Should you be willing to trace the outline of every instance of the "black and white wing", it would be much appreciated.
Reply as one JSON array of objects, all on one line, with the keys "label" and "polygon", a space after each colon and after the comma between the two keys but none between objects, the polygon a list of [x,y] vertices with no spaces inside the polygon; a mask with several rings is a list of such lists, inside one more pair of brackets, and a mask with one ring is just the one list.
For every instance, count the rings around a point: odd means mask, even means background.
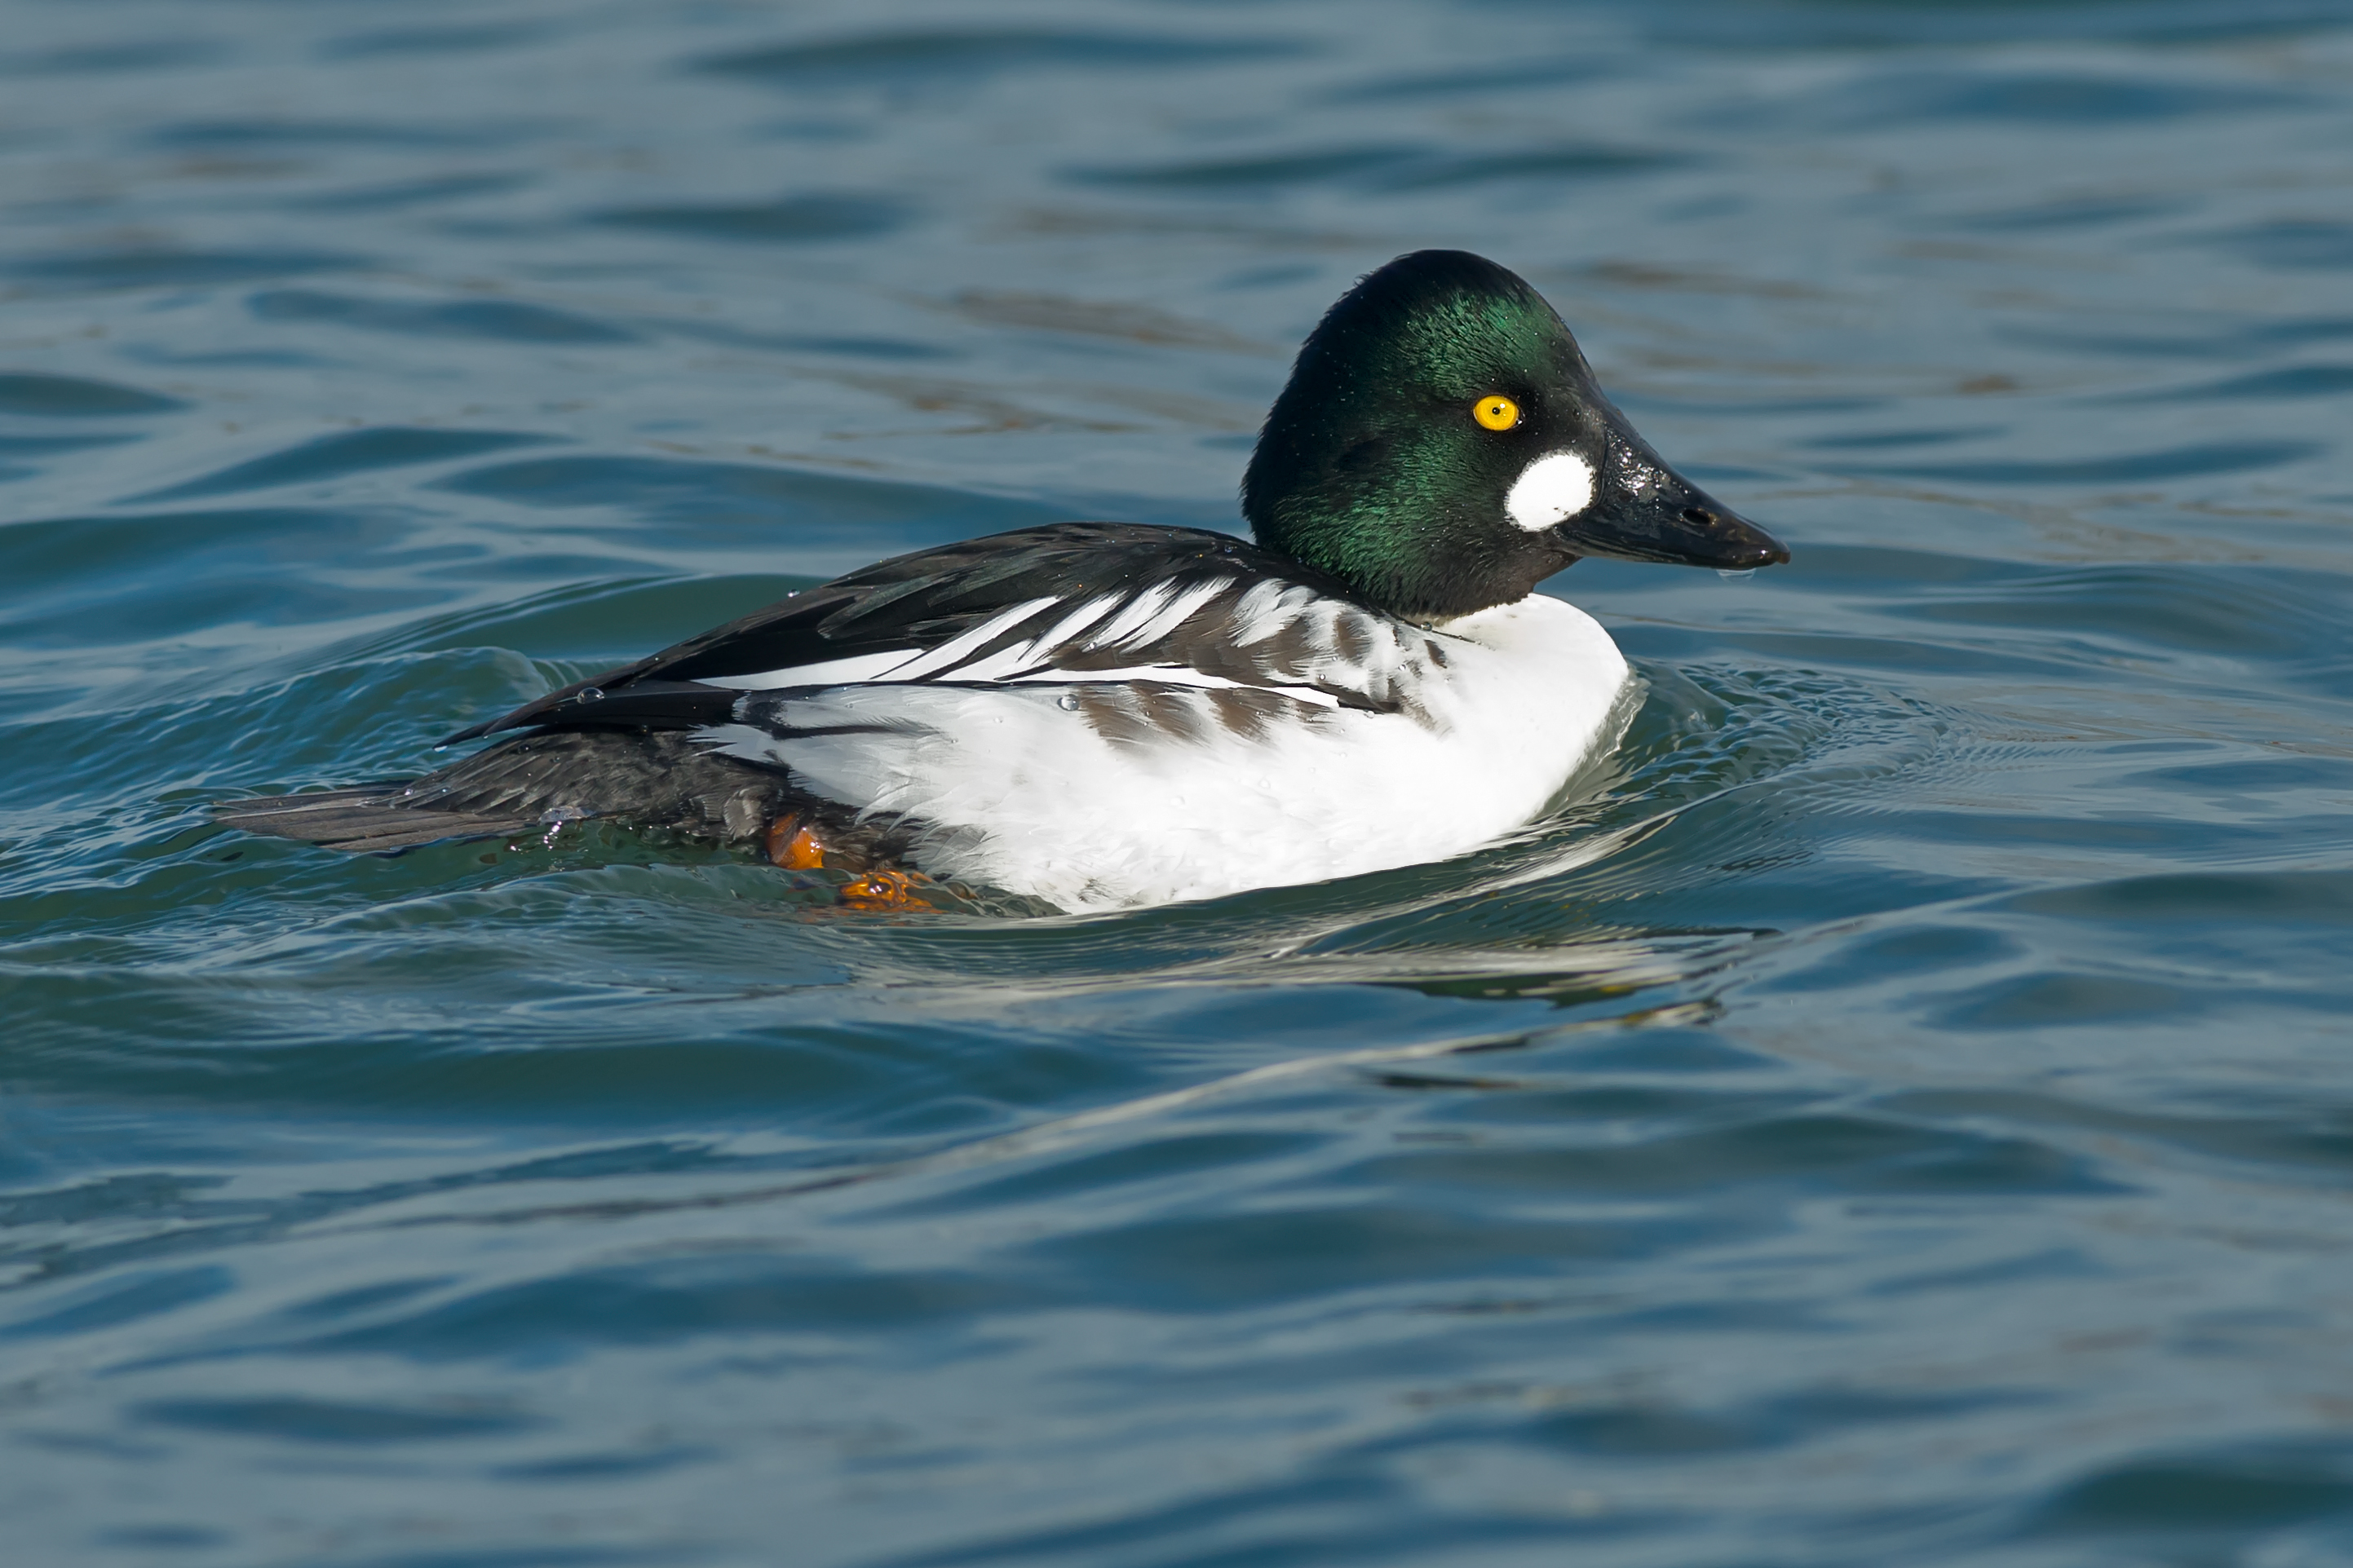
[{"label": "black and white wing", "polygon": [[1445,659],[1433,637],[1361,604],[1337,581],[1230,536],[1204,531],[1114,523],[1064,523],[1008,532],[912,553],[865,568],[634,663],[571,685],[451,738],[454,742],[512,729],[698,728],[729,722],[748,694],[857,685],[1142,684],[1233,691],[1245,706],[1258,694],[1322,707],[1390,712],[1412,707],[1411,676]]}]

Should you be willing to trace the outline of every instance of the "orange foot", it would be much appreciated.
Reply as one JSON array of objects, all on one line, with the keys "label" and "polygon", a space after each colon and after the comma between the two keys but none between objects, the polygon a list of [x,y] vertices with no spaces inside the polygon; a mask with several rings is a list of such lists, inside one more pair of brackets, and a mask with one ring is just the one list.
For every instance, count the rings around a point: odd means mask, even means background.
[{"label": "orange foot", "polygon": [[812,831],[796,816],[778,817],[770,826],[765,837],[765,851],[772,863],[783,869],[813,869],[824,867],[825,847]]},{"label": "orange foot", "polygon": [[845,885],[839,892],[839,903],[849,908],[872,911],[928,910],[934,906],[915,894],[916,875],[892,870],[873,870]]}]

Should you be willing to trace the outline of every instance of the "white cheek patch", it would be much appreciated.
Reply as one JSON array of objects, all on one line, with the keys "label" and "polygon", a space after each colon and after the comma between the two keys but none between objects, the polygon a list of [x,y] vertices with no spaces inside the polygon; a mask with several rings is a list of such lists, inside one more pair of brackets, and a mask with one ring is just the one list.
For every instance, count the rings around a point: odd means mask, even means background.
[{"label": "white cheek patch", "polygon": [[1555,526],[1582,511],[1594,499],[1594,471],[1585,459],[1572,452],[1554,452],[1528,465],[1506,496],[1506,508],[1513,522],[1527,531],[1540,531]]}]

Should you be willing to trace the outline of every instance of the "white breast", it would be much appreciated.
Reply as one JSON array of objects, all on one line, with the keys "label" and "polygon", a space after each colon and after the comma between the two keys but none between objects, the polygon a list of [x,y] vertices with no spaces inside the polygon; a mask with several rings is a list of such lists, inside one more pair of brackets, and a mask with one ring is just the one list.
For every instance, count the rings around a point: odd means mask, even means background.
[{"label": "white breast", "polygon": [[734,753],[786,765],[806,788],[874,813],[902,813],[931,826],[914,858],[930,873],[1039,897],[1074,911],[1189,900],[1450,858],[1525,824],[1566,780],[1601,734],[1628,673],[1623,658],[1599,624],[1564,601],[1534,595],[1439,627],[1433,659],[1418,660],[1407,712],[1374,713],[1277,695],[1174,685],[864,685],[786,695],[791,729],[836,732],[776,735],[743,724],[707,731],[707,740]]}]

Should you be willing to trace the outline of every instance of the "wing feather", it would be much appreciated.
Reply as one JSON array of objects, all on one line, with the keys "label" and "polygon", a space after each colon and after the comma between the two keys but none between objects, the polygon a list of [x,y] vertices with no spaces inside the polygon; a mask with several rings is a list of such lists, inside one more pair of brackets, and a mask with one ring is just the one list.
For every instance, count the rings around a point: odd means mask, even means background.
[{"label": "wing feather", "polygon": [[1066,523],[1001,534],[896,557],[809,590],[641,660],[571,685],[454,737],[455,742],[516,728],[573,729],[624,725],[681,730],[725,723],[754,693],[865,684],[1152,681],[1199,689],[1256,688],[1296,697],[1314,706],[1398,710],[1401,679],[1433,635],[1370,609],[1336,581],[1230,536],[1204,531],[1112,523]]}]

